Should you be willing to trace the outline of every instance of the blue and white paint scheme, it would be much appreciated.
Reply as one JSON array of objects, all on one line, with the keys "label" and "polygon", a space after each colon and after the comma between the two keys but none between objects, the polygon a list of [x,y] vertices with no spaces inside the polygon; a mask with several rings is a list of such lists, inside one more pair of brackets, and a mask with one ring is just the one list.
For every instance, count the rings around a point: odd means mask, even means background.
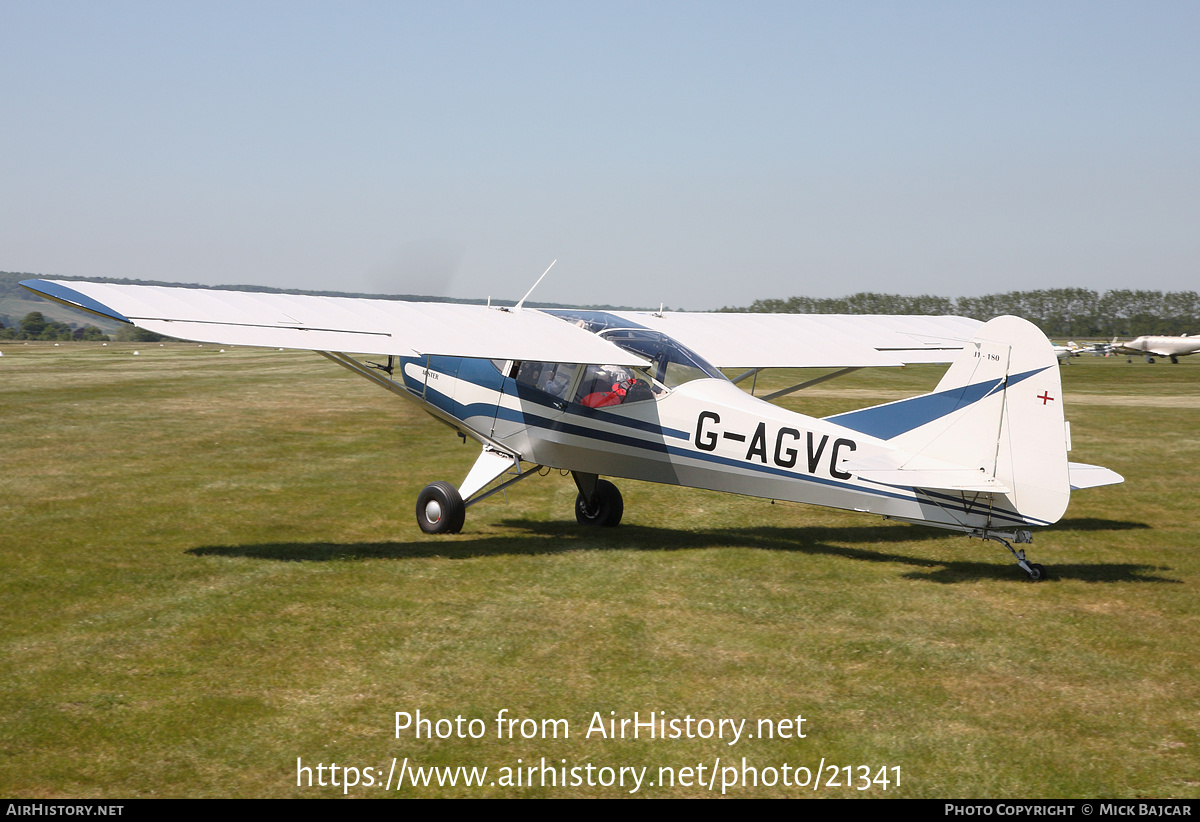
[{"label": "blue and white paint scheme", "polygon": [[[310,349],[404,397],[481,445],[480,457],[461,485],[438,482],[424,488],[417,502],[417,523],[428,533],[455,533],[464,526],[466,508],[546,467],[571,472],[578,487],[576,518],[583,525],[614,526],[621,520],[624,503],[610,476],[833,507],[956,530],[1003,543],[1033,580],[1045,573],[1010,544],[1030,541],[1028,527],[1051,525],[1065,513],[1072,490],[1123,481],[1108,469],[1068,462],[1069,435],[1055,350],[1036,326],[1016,317],[1000,317],[985,323],[958,317],[829,316],[544,310],[38,280],[22,283],[48,299],[171,336],[210,342]],[[820,419],[781,408],[768,400],[848,371],[915,362],[952,363],[932,393]],[[773,395],[756,397],[734,384],[769,367],[841,369]],[[719,369],[748,369],[733,381]],[[362,356],[388,357],[386,364],[367,361]]]}]

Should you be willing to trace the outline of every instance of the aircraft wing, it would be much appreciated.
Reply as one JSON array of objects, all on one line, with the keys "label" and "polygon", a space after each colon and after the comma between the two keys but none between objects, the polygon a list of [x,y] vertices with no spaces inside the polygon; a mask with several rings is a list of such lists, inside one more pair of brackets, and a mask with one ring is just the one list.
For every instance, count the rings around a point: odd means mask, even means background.
[{"label": "aircraft wing", "polygon": [[477,305],[405,302],[401,301],[63,281],[27,280],[20,284],[47,299],[173,337],[212,343],[382,355],[440,355],[476,358],[643,366],[646,361],[583,329],[534,309],[498,309]]},{"label": "aircraft wing", "polygon": [[822,315],[745,313],[611,312],[635,325],[663,332],[719,368],[832,367],[895,366],[916,363],[947,363],[970,340],[983,323],[969,318],[949,316]]},{"label": "aircraft wing", "polygon": [[[642,359],[571,323],[534,309],[502,309],[473,305],[184,288],[27,279],[22,285],[50,300],[173,337],[212,343],[387,355],[437,355],[537,361],[645,365]],[[982,323],[963,317],[913,316],[764,314],[758,313],[610,312],[631,325],[661,331],[720,368],[897,366],[910,363],[949,362]]]}]

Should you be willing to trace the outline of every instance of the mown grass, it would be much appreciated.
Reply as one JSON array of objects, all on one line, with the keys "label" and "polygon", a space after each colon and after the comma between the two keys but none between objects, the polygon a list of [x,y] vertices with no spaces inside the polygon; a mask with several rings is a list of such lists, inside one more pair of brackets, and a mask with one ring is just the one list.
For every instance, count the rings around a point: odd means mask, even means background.
[{"label": "mown grass", "polygon": [[[707,796],[707,788],[656,785],[659,766],[818,766],[900,767],[901,783],[860,792],[848,788],[741,787],[733,795],[951,797],[1197,797],[1200,793],[1196,495],[1200,439],[1200,361],[1173,365],[1084,358],[1063,369],[1077,461],[1106,465],[1127,476],[1125,485],[1077,493],[1063,523],[1038,533],[1030,555],[1050,568],[1051,580],[1031,585],[998,547],[937,531],[822,509],[622,481],[627,513],[621,528],[585,532],[573,522],[574,485],[558,474],[532,479],[472,509],[460,536],[427,538],[412,521],[415,494],[432,479],[462,481],[477,452],[417,409],[311,354],[191,346],[13,344],[0,348],[0,592],[0,794],[19,797],[334,796],[343,789],[297,787],[296,763],[386,768],[395,756],[422,765],[504,766],[540,764],[650,767],[641,796]],[[805,740],[586,739],[593,712],[758,720],[805,716]],[[942,369],[925,367],[850,375],[784,401],[805,413],[826,414],[931,389]],[[395,738],[394,712],[419,710],[431,718],[483,718],[488,734],[479,740]],[[628,787],[458,787],[393,790],[399,796],[620,796]],[[512,716],[569,720],[570,739],[496,739],[494,718],[501,708]],[[758,394],[799,380],[795,374],[760,377]],[[381,788],[356,787],[349,795],[383,796]]]}]

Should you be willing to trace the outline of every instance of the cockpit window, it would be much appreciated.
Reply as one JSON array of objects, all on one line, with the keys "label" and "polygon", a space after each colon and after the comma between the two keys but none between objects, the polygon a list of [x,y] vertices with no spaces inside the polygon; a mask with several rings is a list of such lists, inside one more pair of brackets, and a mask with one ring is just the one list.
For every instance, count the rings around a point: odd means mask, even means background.
[{"label": "cockpit window", "polygon": [[632,367],[604,364],[583,365],[540,362],[495,363],[498,369],[507,370],[519,385],[547,393],[556,398],[595,408],[623,405],[657,399],[678,386],[697,379],[727,379],[722,373],[698,355],[664,334],[644,328],[631,328],[618,324],[626,321],[616,315],[599,311],[553,310],[553,314],[590,331],[649,362],[648,366]]},{"label": "cockpit window", "polygon": [[644,369],[634,369],[623,366],[606,365],[602,366],[590,365],[585,367],[584,374],[574,396],[575,402],[594,408],[625,404],[653,399],[664,390],[660,387],[655,386]]},{"label": "cockpit window", "polygon": [[537,389],[560,399],[564,399],[572,385],[576,373],[579,368],[578,364],[530,362],[522,362],[515,377],[518,384]]},{"label": "cockpit window", "polygon": [[615,329],[602,332],[601,336],[622,348],[650,360],[649,375],[658,382],[671,389],[690,381],[704,378],[727,379],[717,369],[696,354],[663,334],[645,329]]}]

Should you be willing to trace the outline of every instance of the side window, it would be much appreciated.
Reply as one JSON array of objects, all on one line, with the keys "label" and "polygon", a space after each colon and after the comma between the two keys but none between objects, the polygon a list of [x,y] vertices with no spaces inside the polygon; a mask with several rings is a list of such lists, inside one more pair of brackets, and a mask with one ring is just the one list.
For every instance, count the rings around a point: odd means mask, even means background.
[{"label": "side window", "polygon": [[519,368],[515,379],[518,384],[544,392],[560,399],[565,399],[573,383],[575,375],[579,368],[578,364],[523,362]]},{"label": "side window", "polygon": [[575,393],[574,401],[589,407],[604,407],[648,400],[655,398],[655,391],[647,375],[641,372],[621,366],[601,366],[589,365],[585,369],[578,388]]}]

